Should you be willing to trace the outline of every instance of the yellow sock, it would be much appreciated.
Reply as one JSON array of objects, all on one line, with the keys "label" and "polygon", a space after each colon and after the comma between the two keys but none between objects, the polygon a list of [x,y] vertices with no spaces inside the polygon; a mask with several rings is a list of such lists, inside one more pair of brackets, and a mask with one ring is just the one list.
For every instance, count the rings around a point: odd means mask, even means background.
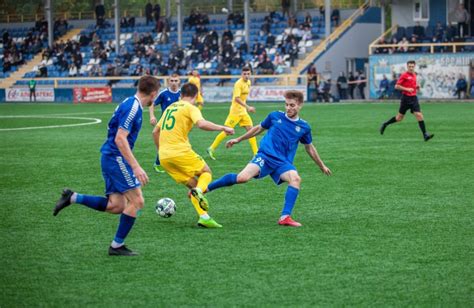
[{"label": "yellow sock", "polygon": [[254,155],[256,155],[258,150],[257,142],[255,137],[253,137],[249,139],[249,142]]},{"label": "yellow sock", "polygon": [[198,179],[197,187],[201,189],[202,193],[206,191],[209,184],[212,180],[212,174],[208,172],[205,172],[201,174]]},{"label": "yellow sock", "polygon": [[226,133],[222,132],[220,133],[219,133],[213,142],[210,147],[213,150],[215,150],[219,145],[226,137],[227,136]]},{"label": "yellow sock", "polygon": [[191,197],[191,201],[195,209],[199,216],[204,215],[202,214],[207,214],[207,212],[202,209],[199,204],[198,200],[192,196]]}]

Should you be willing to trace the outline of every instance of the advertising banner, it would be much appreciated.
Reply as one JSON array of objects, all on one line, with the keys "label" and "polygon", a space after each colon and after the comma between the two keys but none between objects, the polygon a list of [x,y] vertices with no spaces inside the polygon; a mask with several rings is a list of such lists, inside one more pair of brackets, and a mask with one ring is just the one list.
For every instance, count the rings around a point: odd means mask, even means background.
[{"label": "advertising banner", "polygon": [[[257,101],[261,101],[276,102],[283,101],[284,99],[283,95],[285,91],[290,90],[297,90],[303,92],[305,101],[307,98],[307,91],[306,86],[253,86],[250,88],[250,92],[247,98],[248,102]],[[204,98],[205,102],[231,102],[233,90],[233,87],[204,87],[203,91],[204,93]]]},{"label": "advertising banner", "polygon": [[90,88],[80,87],[82,88],[73,88],[73,93],[74,103],[95,103],[112,102],[112,91],[110,87]]},{"label": "advertising banner", "polygon": [[405,54],[400,54],[374,55],[369,57],[369,77],[370,83],[369,88],[370,94],[370,98],[375,99],[379,98],[380,94],[379,85],[384,76],[388,79],[390,85],[389,89],[393,89],[394,85],[401,74],[406,71],[406,62],[410,60],[416,61],[416,66],[417,80],[420,86],[418,93],[419,98],[441,99],[444,98],[454,98],[455,88],[456,83],[461,75],[465,78],[468,84],[470,83],[470,67],[472,59],[474,59],[474,53],[461,53],[417,54]]},{"label": "advertising banner", "polygon": [[[30,102],[30,92],[29,88],[8,88],[6,90],[5,97],[6,101],[11,102]],[[52,102],[55,100],[54,89],[52,88],[36,88],[36,101],[47,102]]]}]

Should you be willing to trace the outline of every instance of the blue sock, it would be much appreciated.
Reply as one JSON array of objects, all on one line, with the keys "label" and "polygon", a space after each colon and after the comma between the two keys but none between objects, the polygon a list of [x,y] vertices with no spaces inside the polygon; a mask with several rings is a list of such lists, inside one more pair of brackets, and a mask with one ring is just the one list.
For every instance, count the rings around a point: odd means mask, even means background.
[{"label": "blue sock", "polygon": [[83,195],[78,193],[76,199],[76,203],[82,204],[92,209],[99,211],[105,211],[108,203],[108,198],[107,198],[100,196]]},{"label": "blue sock", "polygon": [[118,228],[115,236],[114,241],[119,244],[123,244],[125,240],[125,239],[132,228],[136,219],[135,217],[129,216],[123,213],[122,213],[120,217],[120,220]]},{"label": "blue sock", "polygon": [[218,179],[212,182],[208,185],[208,191],[211,191],[222,187],[231,186],[237,183],[237,174],[233,173],[229,173]]},{"label": "blue sock", "polygon": [[159,155],[157,154],[155,162],[155,165],[160,165],[160,162]]},{"label": "blue sock", "polygon": [[294,206],[299,193],[299,189],[296,188],[291,186],[288,186],[285,196],[285,201],[283,209],[281,215],[291,215]]}]

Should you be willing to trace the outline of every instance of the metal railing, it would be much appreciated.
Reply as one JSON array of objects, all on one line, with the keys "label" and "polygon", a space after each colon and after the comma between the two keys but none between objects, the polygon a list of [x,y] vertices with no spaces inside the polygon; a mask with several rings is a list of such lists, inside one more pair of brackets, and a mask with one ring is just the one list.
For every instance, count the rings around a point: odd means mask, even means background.
[{"label": "metal railing", "polygon": [[[33,22],[45,17],[44,13],[27,14],[21,14],[8,13],[4,14],[0,14],[0,23]],[[196,4],[195,2],[191,5],[185,5],[182,12],[186,15],[193,9],[210,14],[222,14],[223,4],[201,3]],[[95,13],[93,10],[77,11],[70,11],[53,13],[53,18],[64,18],[68,20],[86,20],[95,19]],[[251,12],[262,12],[281,11],[281,1],[268,0],[266,1],[256,1],[251,7]],[[356,8],[364,4],[365,0],[332,0],[331,4],[333,8],[345,9]],[[325,4],[323,0],[300,0],[297,4],[297,10],[316,9]],[[125,8],[121,10],[121,15],[125,16],[144,17],[144,7],[142,8]],[[243,1],[233,1],[233,11],[243,12]],[[113,18],[114,14],[113,9],[106,9],[106,18]],[[176,8],[174,2],[172,2],[171,11],[171,15],[175,16]],[[162,15],[166,15],[166,7],[162,5]]]}]

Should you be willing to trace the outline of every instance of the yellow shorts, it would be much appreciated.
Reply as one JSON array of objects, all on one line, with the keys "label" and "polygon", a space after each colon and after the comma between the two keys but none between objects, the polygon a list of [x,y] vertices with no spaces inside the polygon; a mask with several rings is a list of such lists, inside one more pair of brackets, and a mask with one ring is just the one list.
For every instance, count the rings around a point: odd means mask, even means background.
[{"label": "yellow shorts", "polygon": [[204,100],[201,94],[199,92],[197,96],[195,103],[196,101],[196,104],[203,104],[204,102]]},{"label": "yellow shorts", "polygon": [[225,122],[224,126],[235,127],[238,123],[241,127],[248,126],[253,126],[253,123],[251,118],[248,114],[240,115],[233,115],[229,114]]},{"label": "yellow shorts", "polygon": [[195,153],[192,151],[182,156],[160,159],[161,165],[168,174],[178,183],[186,184],[191,178],[193,178],[202,171],[206,164],[202,157]]}]

